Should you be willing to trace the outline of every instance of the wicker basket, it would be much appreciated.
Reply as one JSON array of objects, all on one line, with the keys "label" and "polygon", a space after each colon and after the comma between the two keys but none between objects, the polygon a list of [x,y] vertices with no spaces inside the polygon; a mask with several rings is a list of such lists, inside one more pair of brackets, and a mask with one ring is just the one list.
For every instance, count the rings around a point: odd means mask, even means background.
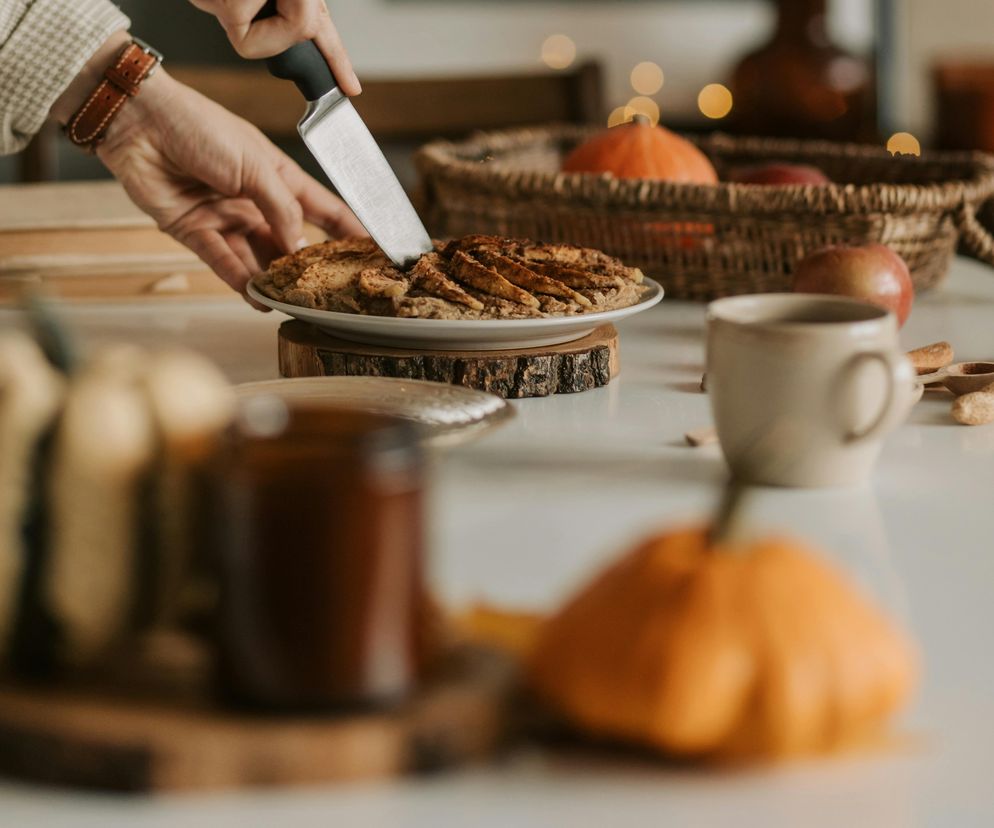
[{"label": "wicker basket", "polygon": [[788,290],[793,265],[806,253],[832,243],[886,242],[907,260],[918,290],[940,284],[957,249],[994,265],[994,240],[984,223],[994,206],[985,204],[994,194],[994,156],[977,153],[940,153],[893,157],[883,149],[868,146],[731,137],[718,134],[696,141],[714,163],[722,179],[730,166],[776,160],[817,165],[836,183],[826,186],[762,187],[722,183],[714,187],[558,172],[563,155],[592,132],[592,128],[558,126],[481,134],[461,143],[437,141],[422,148],[415,158],[421,178],[421,207],[431,232],[440,237],[485,233],[575,243],[604,250],[660,280],[671,297],[709,299],[732,294]]}]

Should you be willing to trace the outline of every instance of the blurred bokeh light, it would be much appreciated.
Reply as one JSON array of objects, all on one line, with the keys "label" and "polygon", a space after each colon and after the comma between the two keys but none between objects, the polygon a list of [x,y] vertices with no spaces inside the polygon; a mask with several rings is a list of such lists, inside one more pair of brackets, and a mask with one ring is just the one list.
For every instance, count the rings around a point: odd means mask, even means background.
[{"label": "blurred bokeh light", "polygon": [[560,70],[568,68],[575,59],[577,50],[574,41],[565,34],[553,34],[546,38],[541,47],[541,59],[549,68]]},{"label": "blurred bokeh light", "polygon": [[895,155],[900,154],[920,156],[921,152],[921,148],[919,140],[913,135],[907,132],[899,132],[892,135],[888,140],[886,146],[887,150]]},{"label": "blurred bokeh light", "polygon": [[630,80],[632,88],[641,95],[650,96],[656,94],[662,87],[664,83],[664,74],[662,70],[655,62],[645,61],[634,66],[630,75]]},{"label": "blurred bokeh light", "polygon": [[713,83],[705,86],[698,95],[698,106],[702,114],[711,119],[722,119],[731,112],[733,105],[733,98],[729,89],[720,83]]},{"label": "blurred bokeh light", "polygon": [[636,113],[630,106],[624,105],[614,109],[609,116],[607,122],[608,127],[614,127],[631,121]]}]

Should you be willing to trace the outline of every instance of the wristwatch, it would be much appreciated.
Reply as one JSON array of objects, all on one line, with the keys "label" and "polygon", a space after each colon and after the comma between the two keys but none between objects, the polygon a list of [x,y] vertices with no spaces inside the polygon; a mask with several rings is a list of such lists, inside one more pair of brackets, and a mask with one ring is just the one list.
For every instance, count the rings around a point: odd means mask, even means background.
[{"label": "wristwatch", "polygon": [[72,143],[91,150],[95,148],[104,137],[109,126],[127,100],[138,94],[142,83],[152,75],[163,59],[162,54],[137,38],[132,38],[131,42],[120,52],[115,62],[104,71],[102,80],[65,127],[65,133]]}]

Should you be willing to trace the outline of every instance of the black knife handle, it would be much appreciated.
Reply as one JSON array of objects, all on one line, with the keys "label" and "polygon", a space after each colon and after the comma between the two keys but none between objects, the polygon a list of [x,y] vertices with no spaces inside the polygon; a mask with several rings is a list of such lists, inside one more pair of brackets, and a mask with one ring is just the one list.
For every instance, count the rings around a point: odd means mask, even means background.
[{"label": "black knife handle", "polygon": [[[331,70],[323,56],[313,41],[304,41],[293,46],[282,53],[266,59],[267,68],[273,76],[294,82],[307,101],[315,101],[324,96],[338,85]],[[269,0],[253,20],[276,16],[277,12],[277,0]]]}]

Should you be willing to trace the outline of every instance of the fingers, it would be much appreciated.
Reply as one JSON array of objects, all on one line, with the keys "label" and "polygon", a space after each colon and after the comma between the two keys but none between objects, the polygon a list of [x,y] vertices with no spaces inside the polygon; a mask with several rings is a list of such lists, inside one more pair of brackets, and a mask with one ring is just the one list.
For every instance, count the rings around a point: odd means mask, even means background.
[{"label": "fingers", "polygon": [[369,235],[365,228],[345,203],[330,191],[312,178],[304,173],[304,183],[298,194],[305,216],[309,222],[318,226],[332,238],[342,238],[350,236],[359,236],[364,237]]},{"label": "fingers", "polygon": [[249,233],[245,238],[251,249],[256,260],[260,266],[260,270],[268,266],[275,259],[279,257],[282,253],[272,236],[271,229],[265,224]]},{"label": "fingers", "polygon": [[[264,219],[257,207],[251,201],[223,199],[199,205],[164,230],[190,249],[254,308],[265,311],[269,310],[246,295],[246,289],[251,277],[263,269],[262,263],[269,264],[276,248]],[[251,239],[257,232],[270,239],[269,247],[252,245]]]},{"label": "fingers", "polygon": [[[244,265],[249,274],[254,275],[261,272],[264,268],[256,254],[255,250],[244,233],[235,231],[236,232],[222,233],[223,240]],[[265,260],[267,265],[269,260]]]},{"label": "fingers", "polygon": [[281,8],[280,15],[253,22],[251,18],[229,19],[219,18],[233,46],[241,57],[249,59],[260,59],[273,56],[281,53],[297,43],[311,38],[305,34],[308,28],[299,21],[288,19]]},{"label": "fingers", "polygon": [[177,240],[189,248],[219,276],[237,292],[244,294],[252,274],[240,256],[234,251],[221,233],[214,229],[198,228],[182,236],[176,235]]},{"label": "fingers", "polygon": [[313,40],[330,66],[340,88],[347,96],[361,93],[361,87],[340,37],[330,17],[324,0],[279,0],[276,16],[254,21],[255,16],[264,4],[264,0],[231,0],[224,2],[217,0],[192,0],[195,6],[216,15],[239,56],[251,59],[258,59],[276,55],[302,41]]},{"label": "fingers", "polygon": [[349,236],[368,236],[367,231],[344,202],[325,187],[305,172],[294,162],[286,156],[281,156],[279,163],[280,174],[301,206],[306,220],[322,229],[331,237],[338,238]]},{"label": "fingers", "polygon": [[327,7],[320,1],[320,12],[317,29],[312,38],[327,62],[342,92],[349,96],[359,95],[362,90],[361,85],[341,38],[328,13]]},{"label": "fingers", "polygon": [[252,199],[273,231],[273,235],[283,252],[291,252],[297,249],[297,243],[303,234],[303,209],[297,197],[288,186],[270,157],[260,152],[260,157],[247,158],[242,178],[242,195]]},{"label": "fingers", "polygon": [[202,230],[194,231],[180,241],[188,247],[247,302],[254,309],[268,313],[271,309],[259,303],[246,293],[252,273],[258,272],[258,264],[254,268],[248,263],[256,261],[254,255],[243,236],[226,236],[215,230]]},{"label": "fingers", "polygon": [[252,29],[256,27],[260,30],[273,28],[268,21],[253,22],[255,17],[265,4],[266,0],[189,0],[195,7],[216,17],[227,35],[233,47],[240,56],[247,58],[268,57],[288,48],[292,43],[268,53],[262,54],[254,54],[251,48],[246,48],[246,41]]}]

